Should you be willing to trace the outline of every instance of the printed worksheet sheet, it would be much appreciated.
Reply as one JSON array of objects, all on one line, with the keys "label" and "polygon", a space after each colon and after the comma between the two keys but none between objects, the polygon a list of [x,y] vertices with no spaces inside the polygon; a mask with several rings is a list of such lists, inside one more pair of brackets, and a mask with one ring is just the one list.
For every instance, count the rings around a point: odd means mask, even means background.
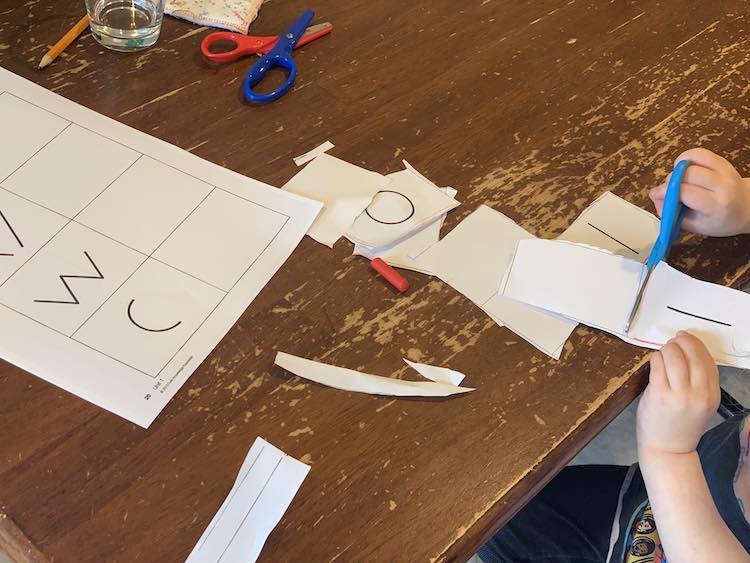
[{"label": "printed worksheet sheet", "polygon": [[146,428],[216,345],[295,248],[320,211],[322,204],[252,180],[93,112],[0,68],[0,325],[0,357],[64,389]]}]

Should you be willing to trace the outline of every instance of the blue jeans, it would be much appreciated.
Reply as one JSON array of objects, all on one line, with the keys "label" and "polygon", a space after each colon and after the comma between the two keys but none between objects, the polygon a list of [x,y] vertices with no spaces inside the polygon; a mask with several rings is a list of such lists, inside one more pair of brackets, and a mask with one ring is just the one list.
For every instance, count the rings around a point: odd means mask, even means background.
[{"label": "blue jeans", "polygon": [[608,552],[613,521],[617,507],[620,489],[629,468],[622,466],[567,466],[502,529],[480,549],[479,556],[486,563],[533,563],[544,562],[564,563],[605,562]]}]

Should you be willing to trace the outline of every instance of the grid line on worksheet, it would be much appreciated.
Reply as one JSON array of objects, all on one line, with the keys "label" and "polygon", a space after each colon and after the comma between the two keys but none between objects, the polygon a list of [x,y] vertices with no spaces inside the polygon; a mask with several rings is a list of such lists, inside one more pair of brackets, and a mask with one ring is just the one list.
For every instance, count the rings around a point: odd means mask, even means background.
[{"label": "grid line on worksheet", "polygon": [[[83,322],[71,333],[67,334],[1,301],[0,304],[26,318],[76,342],[81,345],[144,375],[156,379],[195,335],[223,302],[227,296],[271,246],[284,229],[291,216],[216,185],[181,169],[73,121],[10,92],[2,91],[0,95],[7,94],[23,102],[62,119],[66,124],[63,129],[14,169],[3,181],[10,177],[23,167],[72,125],[117,144],[137,154],[136,158],[119,174],[74,214],[70,217],[13,191],[0,186],[4,191],[68,220],[59,229],[14,270],[12,274],[0,284],[0,288],[19,272],[44,248],[59,236],[61,232],[74,223],[144,257],[136,267],[109,294]],[[75,336],[150,259],[192,278],[221,292],[222,296],[191,333],[156,373],[147,373],[123,360],[87,344]],[[215,190],[220,190],[230,196],[279,215],[284,219],[264,248],[257,253],[227,291],[196,276],[153,256],[200,207]],[[77,220],[78,216],[111,187],[144,156],[164,166],[195,179],[209,186],[210,190],[161,241],[149,255],[140,251]]]}]

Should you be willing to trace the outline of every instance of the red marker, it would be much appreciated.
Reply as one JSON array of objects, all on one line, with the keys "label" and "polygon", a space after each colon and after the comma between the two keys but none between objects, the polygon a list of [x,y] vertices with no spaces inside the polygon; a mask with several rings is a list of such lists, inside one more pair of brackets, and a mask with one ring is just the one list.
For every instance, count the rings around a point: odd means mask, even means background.
[{"label": "red marker", "polygon": [[396,289],[401,293],[409,289],[409,282],[392,267],[380,258],[376,258],[371,261],[370,265],[374,269]]}]

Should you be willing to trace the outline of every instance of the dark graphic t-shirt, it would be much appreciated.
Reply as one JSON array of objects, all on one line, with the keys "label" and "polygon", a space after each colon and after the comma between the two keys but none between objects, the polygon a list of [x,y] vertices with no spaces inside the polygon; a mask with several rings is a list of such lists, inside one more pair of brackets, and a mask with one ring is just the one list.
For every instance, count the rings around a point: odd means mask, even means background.
[{"label": "dark graphic t-shirt", "polygon": [[[705,477],[714,502],[723,520],[745,549],[750,553],[750,528],[734,492],[734,478],[738,468],[741,452],[740,441],[745,413],[731,418],[705,433],[700,442],[697,449]],[[662,563],[666,560],[659,541],[655,522],[653,535],[646,532],[651,526],[653,519],[643,479],[637,467],[623,495],[621,511],[619,517],[619,535],[613,548],[611,561],[627,563]]]}]

